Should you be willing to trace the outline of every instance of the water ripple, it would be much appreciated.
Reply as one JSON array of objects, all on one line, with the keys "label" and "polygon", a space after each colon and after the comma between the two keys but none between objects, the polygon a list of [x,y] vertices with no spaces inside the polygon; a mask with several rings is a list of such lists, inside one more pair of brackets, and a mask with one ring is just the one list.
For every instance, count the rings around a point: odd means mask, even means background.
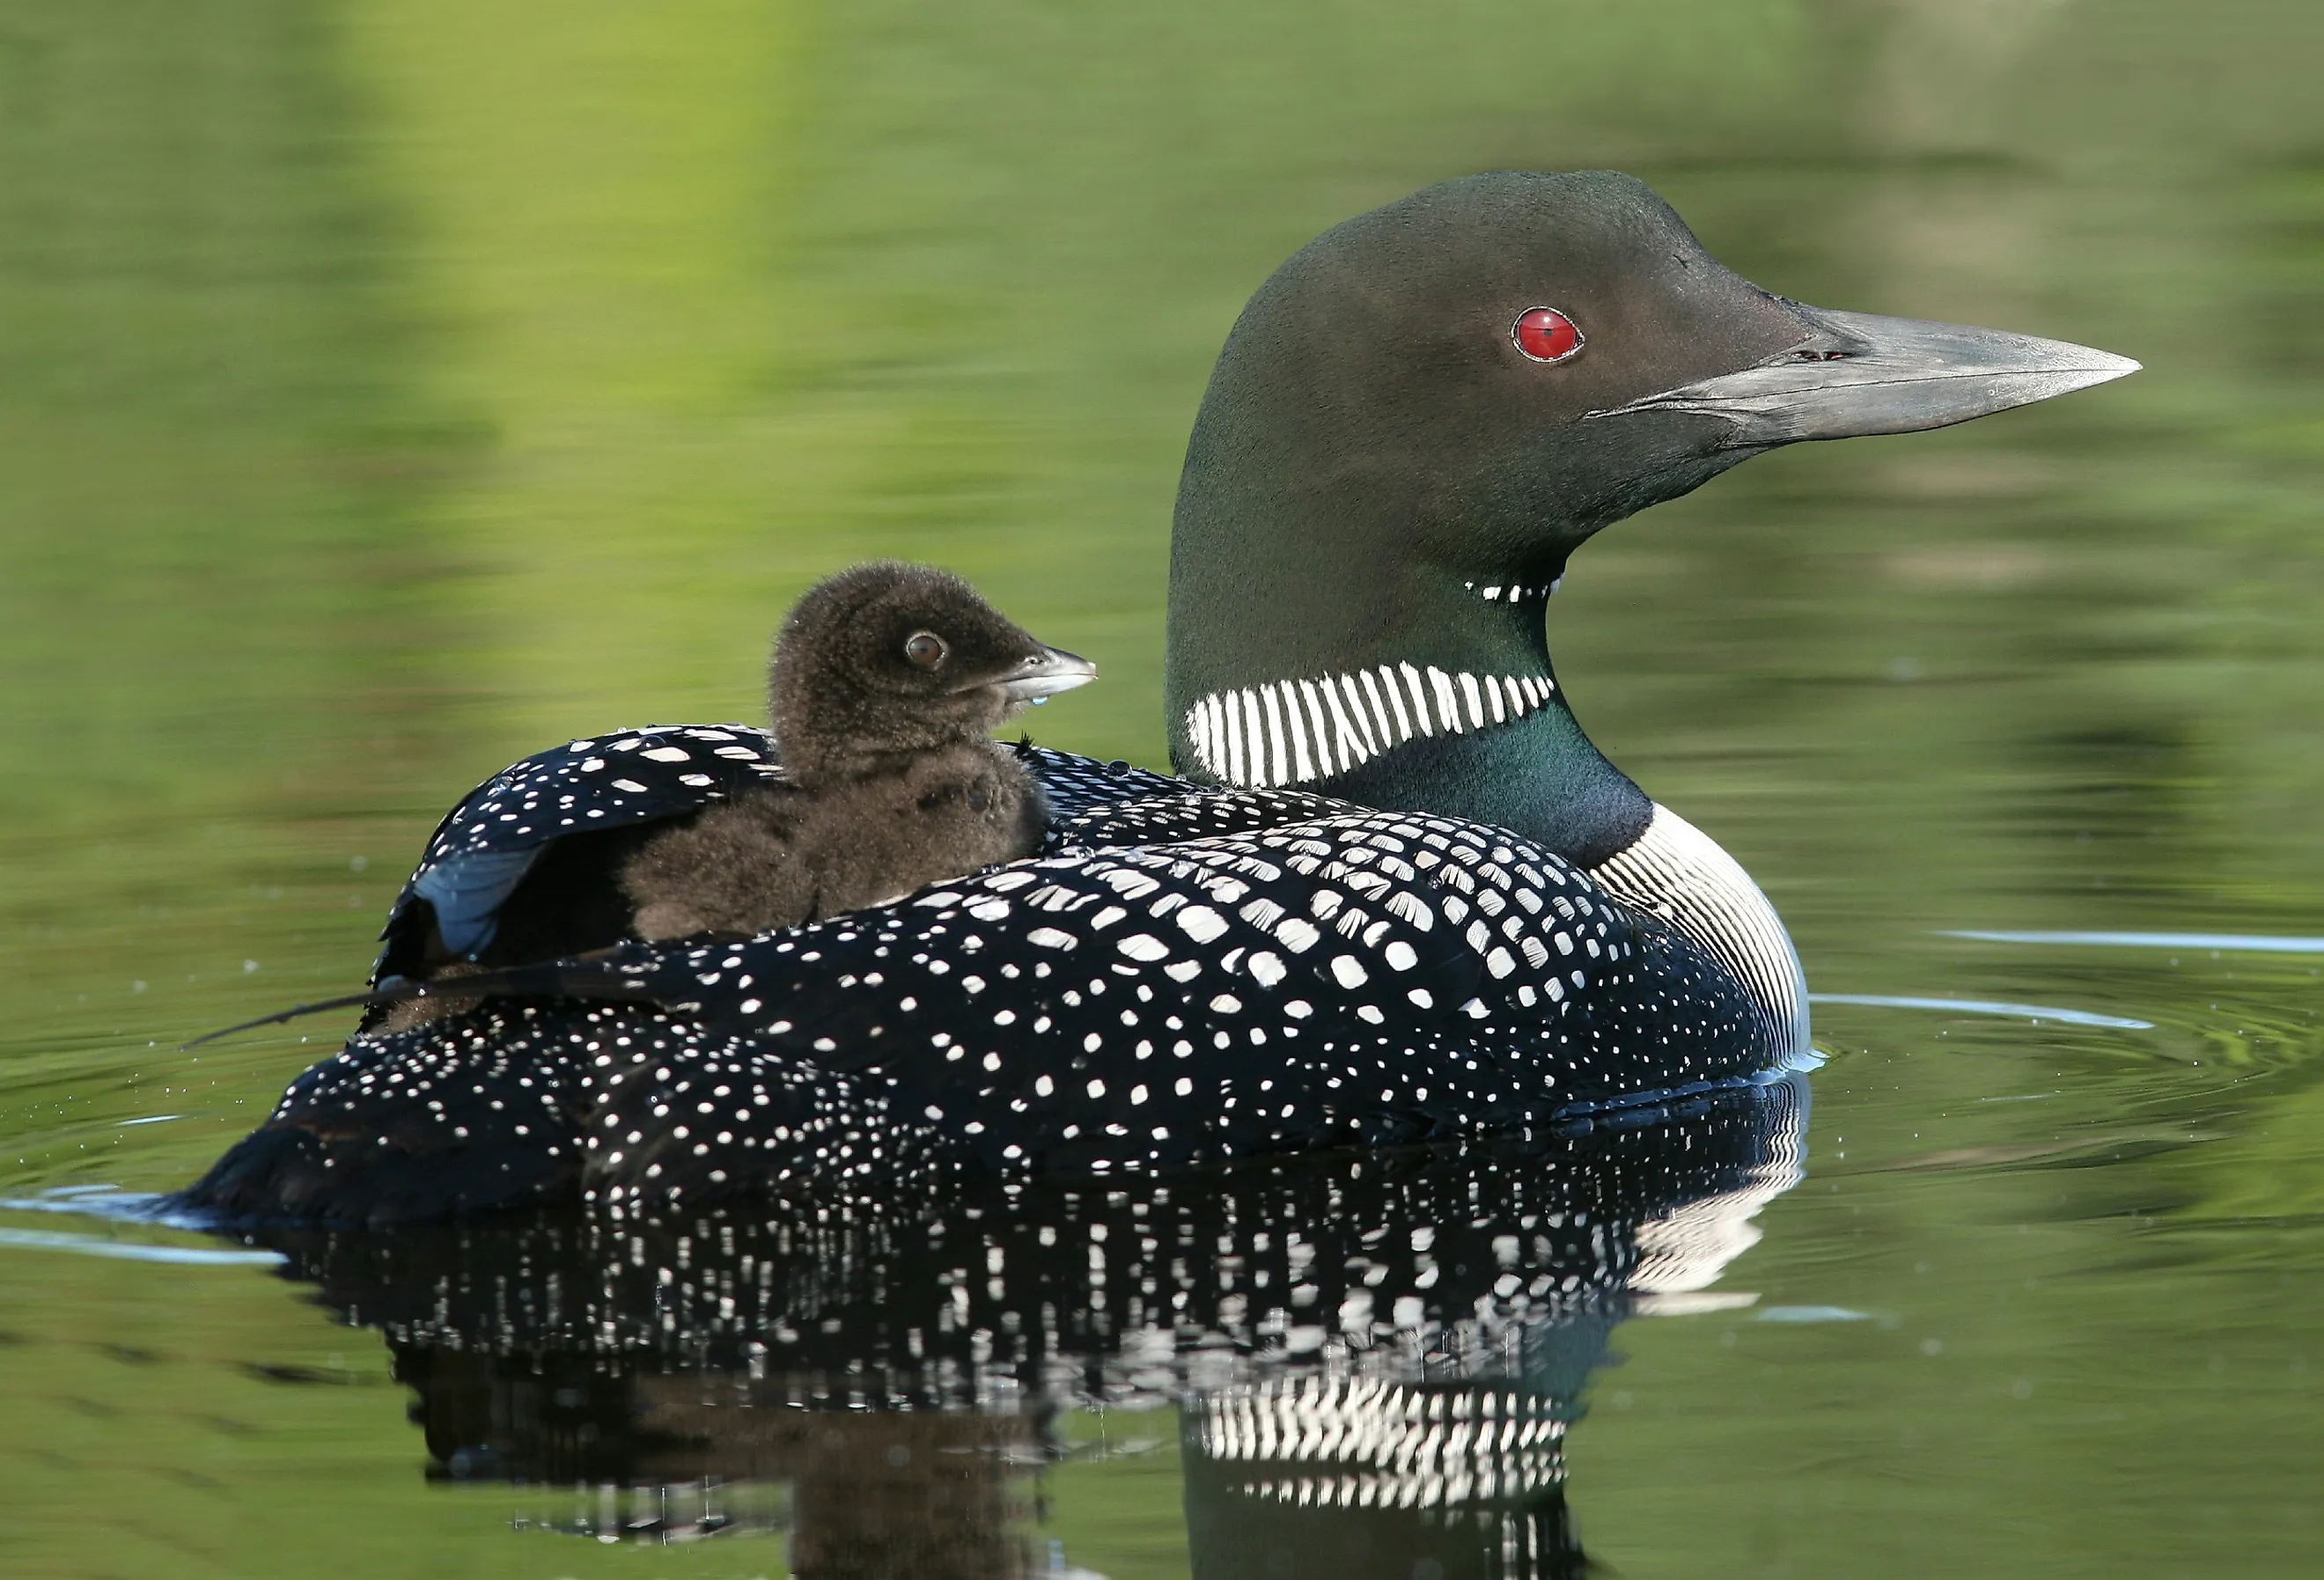
[{"label": "water ripple", "polygon": [[206,1248],[170,1246],[117,1241],[65,1233],[0,1228],[0,1248],[57,1251],[110,1259],[188,1265],[278,1266],[288,1259],[272,1251],[229,1251]]},{"label": "water ripple", "polygon": [[2113,931],[2009,931],[1941,929],[1937,935],[1978,941],[2037,945],[2172,949],[2282,954],[2324,954],[2324,938],[2295,936]]},{"label": "water ripple", "polygon": [[1854,994],[1812,993],[1807,996],[1812,1003],[1840,1004],[1982,1014],[2107,1029],[2153,1030],[2152,1021],[2060,1007],[1943,998]]}]

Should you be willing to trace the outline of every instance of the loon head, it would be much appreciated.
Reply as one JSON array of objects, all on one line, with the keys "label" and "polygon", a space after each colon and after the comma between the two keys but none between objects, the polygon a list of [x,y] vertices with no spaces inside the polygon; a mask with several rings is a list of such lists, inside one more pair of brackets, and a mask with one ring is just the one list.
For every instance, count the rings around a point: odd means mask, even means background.
[{"label": "loon head", "polygon": [[849,772],[899,753],[918,753],[981,737],[1020,708],[1095,679],[1093,663],[1042,643],[1002,615],[961,578],[932,568],[880,561],[853,568],[818,583],[798,600],[778,635],[770,672],[770,719],[790,774],[807,783],[821,773]]},{"label": "loon head", "polygon": [[1957,422],[2121,376],[2139,365],[2099,351],[2012,333],[1821,310],[1767,293],[1711,259],[1672,208],[1638,180],[1611,172],[1500,173],[1442,182],[1332,229],[1286,262],[1250,300],[1221,354],[1190,440],[1174,522],[1167,687],[1173,761],[1192,776],[1248,785],[1300,783],[1380,806],[1453,813],[1513,827],[1587,864],[1627,846],[1651,816],[1651,802],[1589,744],[1555,688],[1544,634],[1544,604],[1574,549],[1608,523],[1689,491],[1749,456],[1794,440],[1900,432]]}]

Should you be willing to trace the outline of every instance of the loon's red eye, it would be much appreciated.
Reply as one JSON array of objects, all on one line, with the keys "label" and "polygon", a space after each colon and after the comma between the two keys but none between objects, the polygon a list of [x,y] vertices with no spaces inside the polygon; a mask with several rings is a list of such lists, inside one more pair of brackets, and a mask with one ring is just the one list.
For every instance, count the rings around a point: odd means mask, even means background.
[{"label": "loon's red eye", "polygon": [[1512,328],[1513,339],[1522,353],[1534,360],[1554,364],[1567,360],[1578,353],[1583,344],[1583,336],[1572,320],[1557,310],[1544,306],[1529,309],[1517,318]]}]

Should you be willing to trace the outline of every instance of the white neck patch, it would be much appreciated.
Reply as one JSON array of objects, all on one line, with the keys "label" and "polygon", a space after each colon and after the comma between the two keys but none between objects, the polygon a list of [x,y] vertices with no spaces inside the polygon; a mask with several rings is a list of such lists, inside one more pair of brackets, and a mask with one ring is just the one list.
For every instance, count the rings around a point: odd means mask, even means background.
[{"label": "white neck patch", "polygon": [[1713,840],[1667,808],[1656,802],[1646,828],[1631,845],[1589,870],[1591,877],[1614,897],[1637,909],[1653,913],[1691,938],[1736,975],[1768,1014],[1774,1030],[1795,1058],[1809,1054],[1809,1014],[1803,977],[1798,957],[1776,912],[1744,869]]},{"label": "white neck patch", "polygon": [[1518,719],[1545,707],[1555,695],[1554,682],[1546,676],[1482,676],[1403,663],[1312,679],[1283,680],[1205,697],[1187,711],[1183,721],[1199,768],[1213,779],[1239,788],[1259,789],[1296,784],[1343,772],[1416,736],[1463,734]]},{"label": "white neck patch", "polygon": [[1545,599],[1554,595],[1562,582],[1562,577],[1543,587],[1531,587],[1500,584],[1480,586],[1473,581],[1464,581],[1463,587],[1488,601],[1517,604],[1535,598]]}]

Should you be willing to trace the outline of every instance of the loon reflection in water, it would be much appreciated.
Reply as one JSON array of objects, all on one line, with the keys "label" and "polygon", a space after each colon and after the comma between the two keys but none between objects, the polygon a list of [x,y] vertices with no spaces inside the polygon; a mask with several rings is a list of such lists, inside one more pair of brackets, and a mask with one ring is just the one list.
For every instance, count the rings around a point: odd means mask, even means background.
[{"label": "loon reflection in water", "polygon": [[1550,1135],[1352,1157],[1280,1158],[1170,1180],[1000,1183],[926,1202],[797,1201],[663,1216],[599,1208],[456,1229],[258,1231],[345,1320],[382,1331],[441,1478],[523,1482],[532,1520],[592,1535],[656,1539],[788,1524],[795,1574],[992,1578],[1038,1570],[1029,1525],[1039,1465],[1064,1454],[1058,1412],[1095,1404],[1123,1410],[1176,1404],[1193,1568],[1197,1576],[1529,1576],[1580,1573],[1583,1560],[1563,1499],[1563,1438],[1614,1325],[1646,1304],[1702,1289],[1757,1237],[1750,1215],[1800,1178],[1807,1088],[1796,1078]]}]

